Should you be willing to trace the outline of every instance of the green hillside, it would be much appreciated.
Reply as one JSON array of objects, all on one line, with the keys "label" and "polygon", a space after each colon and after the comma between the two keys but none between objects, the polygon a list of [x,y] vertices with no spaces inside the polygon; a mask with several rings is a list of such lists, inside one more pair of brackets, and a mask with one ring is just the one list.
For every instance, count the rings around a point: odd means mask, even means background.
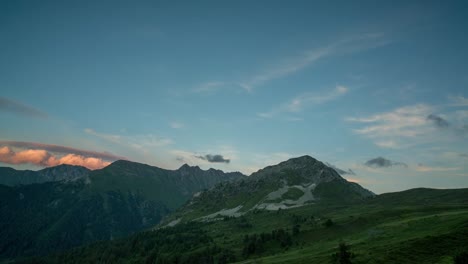
[{"label": "green hillside", "polygon": [[[195,193],[208,188],[220,182],[234,180],[244,176],[239,173],[227,173],[217,170],[204,170],[186,165],[177,170],[166,170],[142,164],[126,161],[118,161],[103,169],[90,172],[88,176],[69,181],[53,181],[44,183],[14,186],[0,185],[0,260],[26,256],[42,255],[54,252],[58,252],[95,241],[115,239],[140,231],[151,228],[159,223],[164,216],[190,199]],[[58,177],[65,167],[53,167]],[[50,172],[52,168],[41,171]]]},{"label": "green hillside", "polygon": [[[0,195],[4,198],[0,206],[5,218],[0,221],[1,233],[0,251],[3,257],[15,258],[15,263],[339,263],[337,258],[348,256],[350,261],[340,263],[453,263],[453,257],[465,250],[468,243],[468,189],[441,190],[420,188],[399,192],[376,195],[355,183],[347,182],[333,169],[307,155],[267,167],[245,178],[238,174],[227,174],[214,170],[204,171],[197,167],[183,166],[179,170],[171,171],[127,161],[119,161],[104,169],[92,172],[86,179],[67,183],[59,182],[12,187],[1,186]],[[39,256],[47,253],[56,253],[47,257]],[[88,245],[64,251],[83,244]]]},{"label": "green hillside", "polygon": [[[351,205],[330,204],[325,205],[313,204],[291,209],[275,211],[261,210],[253,211],[238,218],[226,217],[221,221],[201,222],[191,222],[138,234],[126,239],[103,243],[73,250],[63,254],[40,259],[23,260],[17,263],[89,263],[224,263],[230,262],[247,263],[332,263],[339,243],[343,242],[347,244],[352,255],[351,263],[453,263],[453,257],[465,249],[468,242],[468,205],[465,201],[468,196],[468,189],[450,190],[443,190],[444,194],[440,196],[440,190],[426,189],[416,189],[397,193],[379,195]],[[420,201],[408,200],[409,194],[421,197]],[[388,203],[390,194],[399,203]],[[431,206],[424,202],[425,198],[431,200]]]}]

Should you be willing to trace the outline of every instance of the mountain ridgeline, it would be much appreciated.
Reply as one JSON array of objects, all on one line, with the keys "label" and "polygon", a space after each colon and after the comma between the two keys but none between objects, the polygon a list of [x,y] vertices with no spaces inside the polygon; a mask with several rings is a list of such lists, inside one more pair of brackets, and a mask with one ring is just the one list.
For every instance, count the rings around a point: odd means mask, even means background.
[{"label": "mountain ridgeline", "polygon": [[[234,181],[246,176],[238,172],[228,173],[212,169],[204,171],[199,168],[184,165],[177,170],[168,170],[133,162],[120,160],[102,169],[93,171],[78,166],[62,165],[38,171],[18,171],[8,168],[2,168],[0,176],[2,182],[12,186],[0,185],[0,254],[0,258],[13,258],[19,256],[41,255],[63,250],[98,240],[107,240],[125,236],[155,226],[163,217],[189,200],[194,194],[223,181]],[[16,180],[12,180],[15,175],[20,178]]]},{"label": "mountain ridgeline", "polygon": [[237,217],[255,210],[267,210],[274,211],[282,209],[289,209],[304,206],[310,204],[317,204],[338,203],[345,204],[363,200],[375,196],[372,192],[355,183],[349,182],[344,179],[332,168],[309,156],[302,156],[259,170],[248,177],[236,182],[224,182],[217,185],[213,188],[195,197],[187,204],[165,221],[172,225],[179,222],[195,220],[210,221],[222,217]]},{"label": "mountain ridgeline", "polygon": [[[288,160],[277,165],[267,167],[251,175],[234,181],[225,181],[197,194],[155,228],[123,238],[100,242],[45,257],[18,259],[15,263],[27,264],[38,263],[248,263],[387,263],[393,264],[408,263],[461,263],[454,259],[466,259],[468,238],[468,189],[441,190],[421,188],[386,194],[376,195],[356,184],[348,182],[339,176],[335,170],[308,156]],[[147,171],[152,168],[121,163],[128,171],[114,168],[109,168],[105,174],[121,183],[120,177],[151,177]],[[184,166],[180,170],[198,171],[198,168]],[[91,178],[91,183],[103,187],[96,179]],[[174,182],[185,178],[174,177]],[[170,181],[163,176],[161,181]]]},{"label": "mountain ridgeline", "polygon": [[49,182],[12,186],[0,185],[0,259],[17,263],[229,263],[233,262],[292,263],[338,263],[337,244],[348,243],[353,252],[346,254],[354,260],[346,263],[450,263],[458,255],[462,256],[468,242],[468,189],[438,190],[421,188],[399,192],[377,195],[355,183],[346,181],[331,167],[309,156],[301,156],[260,170],[247,177],[239,173],[226,173],[213,169],[205,170],[185,165],[176,170],[168,170],[128,161],[117,161],[105,168],[93,171],[71,180],[67,177],[56,177]]},{"label": "mountain ridgeline", "polygon": [[203,170],[196,166],[190,166],[185,164],[177,170],[167,170],[156,167],[129,161],[120,160],[115,162],[109,166],[100,170],[93,171],[90,177],[90,187],[93,191],[100,192],[105,192],[117,190],[129,190],[152,200],[163,201],[166,206],[172,210],[178,208],[196,193],[206,189],[210,188],[216,184],[225,181],[234,181],[242,178],[247,177],[239,172],[224,173],[224,171],[212,169],[207,170]]},{"label": "mountain ridgeline", "polygon": [[0,167],[0,184],[9,186],[24,185],[36,183],[50,182],[57,181],[73,181],[87,177],[91,171],[84,167],[80,166],[66,165],[64,164],[57,166],[43,169],[38,171],[26,170],[17,170],[7,167]]}]

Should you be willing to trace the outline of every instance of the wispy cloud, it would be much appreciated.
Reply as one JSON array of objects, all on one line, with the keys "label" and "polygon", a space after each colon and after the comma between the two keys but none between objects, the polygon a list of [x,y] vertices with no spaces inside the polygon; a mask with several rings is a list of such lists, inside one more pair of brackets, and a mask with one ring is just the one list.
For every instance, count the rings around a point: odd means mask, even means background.
[{"label": "wispy cloud", "polygon": [[358,183],[358,184],[363,182],[361,180],[356,178],[347,177],[345,179],[349,182]]},{"label": "wispy cloud", "polygon": [[33,164],[39,166],[56,166],[62,164],[78,165],[86,167],[90,169],[99,169],[108,165],[113,161],[127,158],[104,152],[98,152],[73,148],[64,146],[45,144],[34,142],[6,141],[0,141],[0,162],[11,164]]},{"label": "wispy cloud", "polygon": [[437,127],[442,128],[447,128],[449,125],[448,121],[443,118],[439,116],[434,114],[430,114],[427,118],[429,120],[433,122]]},{"label": "wispy cloud", "polygon": [[347,170],[341,169],[332,164],[326,162],[325,164],[329,167],[330,167],[335,170],[338,174],[343,175],[356,175],[354,171],[350,169]]},{"label": "wispy cloud", "polygon": [[180,129],[185,127],[185,123],[184,125],[183,123],[174,121],[175,122],[172,122],[169,124],[171,128],[176,129]]},{"label": "wispy cloud", "polygon": [[176,160],[182,163],[194,164],[199,165],[205,165],[209,166],[209,164],[216,163],[222,163],[227,164],[231,162],[231,158],[229,156],[222,154],[202,154],[195,152],[188,151],[182,150],[173,150],[169,153],[176,158]]},{"label": "wispy cloud", "polygon": [[450,101],[452,106],[468,106],[468,98],[466,98],[462,96],[449,96]]},{"label": "wispy cloud", "polygon": [[216,91],[227,85],[227,83],[219,81],[212,81],[210,82],[206,82],[199,85],[195,88],[192,91],[195,93],[211,93]]},{"label": "wispy cloud", "polygon": [[[468,111],[464,110],[458,110],[454,111],[452,105],[443,104],[434,106],[423,104],[401,107],[390,111],[363,117],[357,117],[346,118],[347,121],[362,124],[363,128],[354,129],[355,133],[365,136],[373,140],[374,144],[383,148],[403,148],[424,143],[438,142],[443,141],[448,142],[462,139],[468,135]],[[436,111],[443,111],[445,114],[435,114]]]},{"label": "wispy cloud", "polygon": [[35,142],[11,141],[0,141],[0,146],[4,146],[16,148],[27,149],[41,149],[49,152],[67,154],[71,153],[87,157],[94,157],[106,160],[112,161],[122,159],[127,159],[121,156],[115,155],[111,153],[105,152],[99,152],[80,149],[64,146],[51,144],[47,144]]},{"label": "wispy cloud", "polygon": [[46,113],[40,110],[28,105],[3,97],[0,97],[0,111],[10,112],[11,113],[27,117],[36,118],[47,118],[48,116]]},{"label": "wispy cloud", "polygon": [[373,115],[367,117],[353,118],[348,118],[345,120],[365,124],[367,125],[362,128],[353,130],[358,134],[371,138],[375,144],[381,147],[395,148],[400,147],[406,143],[405,138],[413,138],[429,133],[427,132],[436,128],[430,126],[430,124],[427,117],[433,112],[433,108],[427,105],[421,104],[418,105],[398,108],[392,111]]},{"label": "wispy cloud", "polygon": [[84,131],[85,133],[98,137],[107,141],[113,142],[116,143],[120,143],[122,139],[122,136],[113,134],[99,133],[89,128],[84,129]]},{"label": "wispy cloud", "polygon": [[321,93],[306,93],[296,97],[289,101],[267,112],[256,114],[260,117],[265,118],[270,118],[278,114],[283,113],[297,113],[303,111],[306,107],[325,103],[336,99],[348,93],[349,89],[344,86],[338,85],[332,90],[327,92]]},{"label": "wispy cloud", "polygon": [[255,73],[239,81],[232,81],[228,82],[218,81],[210,81],[201,84],[191,91],[198,93],[211,93],[220,89],[226,86],[232,86],[239,87],[248,92],[252,92],[257,88],[277,79],[284,78],[294,74],[328,57],[336,56],[340,54],[353,53],[373,48],[387,44],[389,41],[384,38],[384,33],[368,33],[345,37],[325,45],[300,52],[298,55],[281,59],[276,63],[266,66]]},{"label": "wispy cloud", "polygon": [[254,75],[239,83],[239,86],[249,92],[262,85],[273,80],[288,76],[300,71],[322,59],[342,53],[349,53],[356,52],[383,45],[388,42],[383,39],[383,34],[379,33],[372,33],[370,34],[363,34],[341,39],[337,41],[321,47],[305,51],[298,57],[289,59],[275,65],[271,66],[257,74]]},{"label": "wispy cloud", "polygon": [[169,155],[173,156],[175,160],[185,163],[193,164],[210,166],[214,163],[223,164],[230,164],[234,160],[238,160],[238,151],[234,147],[227,145],[219,145],[217,146],[212,146],[206,149],[202,149],[199,151],[191,151],[178,149],[174,149],[169,152]]},{"label": "wispy cloud", "polygon": [[458,123],[468,123],[468,110],[459,110],[454,112],[456,113],[454,114],[456,119]]},{"label": "wispy cloud", "polygon": [[224,158],[223,155],[217,154],[206,154],[208,155],[199,156],[195,156],[195,157],[200,159],[205,160],[212,163],[230,163],[230,159]]},{"label": "wispy cloud", "polygon": [[415,169],[416,171],[421,172],[440,172],[455,171],[460,169],[461,168],[455,167],[435,167],[427,166],[422,164],[418,164]]},{"label": "wispy cloud", "polygon": [[130,146],[134,148],[141,149],[149,147],[163,147],[174,143],[172,139],[168,138],[161,137],[153,134],[139,135],[126,136],[122,135],[101,133],[95,131],[92,129],[88,128],[83,131],[90,135],[92,135],[107,141],[126,146]]},{"label": "wispy cloud", "polygon": [[369,167],[376,168],[385,168],[397,166],[408,167],[408,166],[406,163],[394,161],[382,157],[378,157],[369,160],[364,163],[364,165]]},{"label": "wispy cloud", "polygon": [[322,58],[331,54],[336,44],[331,44],[331,45],[313,50],[305,52],[301,57],[291,61],[276,66],[259,74],[253,76],[249,79],[244,82],[241,82],[239,85],[247,91],[250,92],[257,87],[269,81],[290,75],[296,72],[301,70]]}]

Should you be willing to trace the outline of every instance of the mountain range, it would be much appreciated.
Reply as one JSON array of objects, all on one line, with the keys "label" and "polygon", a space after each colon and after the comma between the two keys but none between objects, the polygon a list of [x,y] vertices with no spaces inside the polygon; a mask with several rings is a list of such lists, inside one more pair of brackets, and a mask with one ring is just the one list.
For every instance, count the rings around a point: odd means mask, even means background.
[{"label": "mountain range", "polygon": [[[90,171],[80,167],[63,165],[34,172],[1,168],[0,176],[7,185],[0,185],[0,260],[12,260],[16,263],[228,263],[232,262],[293,263],[337,263],[339,244],[347,243],[352,248],[353,263],[450,263],[456,254],[460,254],[468,240],[468,189],[438,190],[422,188],[377,195],[357,184],[343,179],[334,167],[308,156],[301,156],[267,167],[247,176],[237,172],[227,173],[215,169],[203,170],[196,166],[183,165],[178,170],[167,170],[139,163],[121,160],[99,170]],[[18,174],[21,180],[11,180]]]},{"label": "mountain range", "polygon": [[182,205],[196,193],[223,181],[233,181],[247,176],[240,173],[225,173],[219,170],[202,170],[198,167],[184,165],[177,170],[167,170],[134,162],[119,160],[100,170],[91,171],[79,166],[62,165],[37,171],[19,171],[9,168],[2,168],[0,176],[2,182],[12,186],[0,185],[0,256],[4,258],[45,254],[66,249],[98,240],[110,240],[152,227],[160,222],[163,216]]},{"label": "mountain range", "polygon": [[91,171],[84,167],[80,166],[66,165],[64,164],[57,166],[43,169],[38,171],[26,170],[16,170],[12,168],[6,167],[0,167],[0,184],[9,186],[24,185],[36,183],[50,182],[57,181],[74,181],[83,178],[87,177]]}]

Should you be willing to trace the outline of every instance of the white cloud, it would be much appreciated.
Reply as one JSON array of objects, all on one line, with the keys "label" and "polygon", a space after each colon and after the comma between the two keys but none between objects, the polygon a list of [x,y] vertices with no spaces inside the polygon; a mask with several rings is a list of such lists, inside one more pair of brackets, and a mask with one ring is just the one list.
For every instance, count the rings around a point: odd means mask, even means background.
[{"label": "white cloud", "polygon": [[327,94],[323,94],[321,95],[313,93],[307,93],[297,97],[290,102],[286,107],[289,112],[298,112],[303,110],[303,108],[309,105],[313,105],[325,103],[333,100],[347,93],[350,90],[344,86],[338,85],[332,91]]},{"label": "white cloud", "polygon": [[264,71],[261,73],[253,76],[249,79],[238,84],[243,88],[250,93],[254,88],[272,80],[287,76],[301,70],[322,58],[331,54],[336,45],[335,43],[328,46],[305,52],[301,57],[295,59],[276,66]]},{"label": "white cloud", "polygon": [[468,98],[466,98],[462,96],[450,96],[449,98],[451,101],[451,105],[454,106],[468,106]]},{"label": "white cloud", "polygon": [[182,123],[178,122],[172,122],[169,124],[171,128],[176,129],[180,129],[185,127],[186,126]]},{"label": "white cloud", "polygon": [[[371,138],[374,142],[377,145],[384,148],[397,148],[405,146],[409,144],[415,143],[416,138],[420,139],[422,135],[425,136],[437,129],[427,120],[427,116],[433,112],[433,107],[423,104],[417,105],[398,108],[392,111],[373,115],[367,117],[353,118],[347,118],[346,121],[356,122],[366,125],[362,128],[353,130],[358,134]],[[411,139],[411,142],[407,139]]]},{"label": "white cloud", "polygon": [[265,118],[270,118],[278,114],[283,113],[295,113],[303,111],[306,107],[314,105],[322,104],[336,99],[348,93],[349,89],[344,86],[338,85],[331,91],[327,93],[317,94],[319,93],[306,93],[296,97],[289,101],[275,108],[268,112],[256,114],[260,117]]},{"label": "white cloud", "polygon": [[383,45],[389,42],[383,38],[385,36],[381,33],[372,33],[370,34],[362,34],[344,38],[320,47],[303,51],[298,56],[285,59],[273,65],[267,66],[263,69],[259,70],[259,72],[248,77],[243,80],[235,82],[228,82],[212,81],[203,84],[194,89],[194,92],[212,92],[228,84],[238,86],[248,92],[252,92],[256,88],[276,79],[283,78],[300,71],[312,65],[322,59],[342,53],[353,53]]},{"label": "white cloud", "polygon": [[87,128],[83,130],[85,133],[98,137],[107,141],[113,142],[116,143],[121,143],[122,138],[120,135],[108,134],[95,132],[93,129]]},{"label": "white cloud", "polygon": [[125,136],[121,135],[100,133],[93,130],[93,129],[88,128],[83,131],[86,133],[92,135],[110,142],[139,149],[142,149],[150,147],[163,147],[174,143],[172,139],[168,138],[161,137],[153,134],[139,135]]},{"label": "white cloud", "polygon": [[455,167],[435,167],[427,166],[422,164],[418,164],[415,168],[415,171],[420,172],[440,172],[455,171],[460,169],[461,168]]},{"label": "white cloud", "polygon": [[457,121],[457,122],[461,123],[465,123],[468,122],[468,110],[460,110],[455,112],[455,117]]},{"label": "white cloud", "polygon": [[397,142],[393,140],[388,140],[384,141],[376,141],[375,144],[380,147],[385,148],[398,148],[398,146],[399,146]]},{"label": "white cloud", "polygon": [[225,82],[215,81],[211,81],[209,82],[203,83],[199,85],[194,89],[192,91],[196,93],[210,93],[215,91],[226,85],[226,83]]}]

